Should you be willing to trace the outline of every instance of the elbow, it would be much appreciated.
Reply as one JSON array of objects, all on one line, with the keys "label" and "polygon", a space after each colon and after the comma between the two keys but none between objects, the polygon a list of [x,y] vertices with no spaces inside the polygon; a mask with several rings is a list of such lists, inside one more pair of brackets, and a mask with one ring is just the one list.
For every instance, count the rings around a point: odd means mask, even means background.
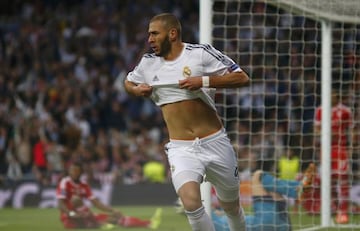
[{"label": "elbow", "polygon": [[250,79],[248,75],[243,71],[241,72],[239,72],[238,85],[239,87],[248,86],[250,85]]},{"label": "elbow", "polygon": [[243,82],[244,80],[244,85],[246,86],[250,85],[250,79],[248,75],[246,74],[245,73],[244,78]]},{"label": "elbow", "polygon": [[133,95],[134,93],[132,92],[132,88],[133,86],[131,82],[125,79],[124,82],[124,88],[127,93]]}]

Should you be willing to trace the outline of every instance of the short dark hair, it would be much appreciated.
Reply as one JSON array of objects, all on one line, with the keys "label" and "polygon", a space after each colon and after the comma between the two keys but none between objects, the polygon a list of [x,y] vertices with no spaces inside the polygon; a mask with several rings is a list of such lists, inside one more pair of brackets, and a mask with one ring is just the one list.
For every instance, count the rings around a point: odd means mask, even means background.
[{"label": "short dark hair", "polygon": [[156,21],[161,21],[163,22],[166,29],[169,29],[174,28],[177,30],[178,34],[178,38],[181,39],[182,28],[181,25],[180,21],[178,20],[176,16],[170,13],[160,13],[162,14],[155,15],[150,21],[150,23]]}]

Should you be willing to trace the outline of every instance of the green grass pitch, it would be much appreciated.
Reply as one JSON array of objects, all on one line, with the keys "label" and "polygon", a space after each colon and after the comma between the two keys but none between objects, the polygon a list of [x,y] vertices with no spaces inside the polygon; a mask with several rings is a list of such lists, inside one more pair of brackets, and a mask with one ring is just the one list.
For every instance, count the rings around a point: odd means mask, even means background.
[{"label": "green grass pitch", "polygon": [[[59,219],[59,214],[57,209],[46,209],[30,208],[18,209],[6,208],[0,210],[0,230],[3,231],[62,231],[67,230],[62,227],[62,224]],[[176,214],[174,208],[170,206],[162,206],[163,210],[162,218],[162,222],[158,230],[161,231],[184,231],[191,230],[184,215]],[[118,209],[126,215],[134,216],[145,219],[150,219],[152,215],[157,207],[145,206],[125,206]],[[139,228],[126,228],[116,227],[114,230],[148,231],[151,229]],[[99,229],[75,229],[79,231],[84,230],[101,230]]]},{"label": "green grass pitch", "polygon": [[[6,208],[0,210],[0,231],[7,231],[63,231],[65,230],[60,222],[57,209],[46,209],[30,208],[18,209]],[[161,231],[191,231],[190,227],[185,216],[181,214],[177,214],[172,206],[162,206],[163,210],[162,222],[158,230]],[[310,216],[306,215],[292,214],[292,218],[293,230],[298,230],[310,228],[320,224],[320,216]],[[125,206],[119,208],[124,214],[139,217],[145,219],[149,219],[157,207],[153,206]],[[316,230],[330,230],[328,231],[339,230],[343,231],[352,230],[360,230],[360,225],[359,228],[340,228],[340,227],[321,229]],[[138,228],[126,228],[116,227],[114,230],[148,231],[150,229]],[[359,215],[352,217],[352,222],[359,225],[360,217]],[[80,231],[84,229],[75,229]]]}]

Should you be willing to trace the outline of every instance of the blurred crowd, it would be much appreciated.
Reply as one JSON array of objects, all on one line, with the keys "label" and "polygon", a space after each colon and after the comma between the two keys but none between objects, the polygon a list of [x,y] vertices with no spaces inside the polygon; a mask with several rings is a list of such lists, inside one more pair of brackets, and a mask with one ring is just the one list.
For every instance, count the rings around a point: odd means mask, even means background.
[{"label": "blurred crowd", "polygon": [[[219,109],[222,113],[226,125],[232,136],[234,144],[238,148],[239,158],[242,163],[239,169],[254,168],[261,168],[274,171],[280,175],[279,163],[282,159],[286,159],[289,166],[295,161],[298,167],[292,170],[295,174],[288,174],[294,176],[306,168],[309,162],[315,162],[321,165],[320,138],[314,134],[314,111],[321,103],[321,48],[322,44],[321,19],[316,20],[287,12],[281,9],[259,1],[219,1],[214,4],[214,18],[213,45],[227,54],[239,63],[252,79],[249,87],[234,91],[226,90],[224,94],[218,94]],[[349,159],[351,166],[352,183],[360,183],[360,68],[360,26],[336,22],[332,22],[332,46],[331,69],[332,86],[340,95],[340,101],[351,109],[353,117],[351,122],[353,129],[349,133],[348,146],[350,155]]]},{"label": "blurred crowd", "polygon": [[159,162],[166,166],[163,146],[167,139],[167,135],[160,112],[149,100],[129,97],[122,88],[122,82],[128,71],[133,69],[142,54],[147,51],[147,25],[150,18],[155,14],[165,11],[173,12],[183,20],[185,39],[196,41],[198,23],[198,7],[190,1],[112,1],[108,0],[98,1],[87,0],[77,1],[9,1],[5,4],[7,9],[3,9],[0,21],[0,173],[3,183],[9,183],[22,179],[36,179],[44,185],[55,184],[70,162],[81,159],[90,178],[94,180],[118,181],[130,184],[146,181],[142,173],[145,162]]},{"label": "blurred crowd", "polygon": [[[0,3],[0,99],[0,182],[6,186],[24,179],[35,179],[46,186],[55,184],[73,160],[83,161],[89,179],[95,181],[106,181],[133,184],[151,180],[143,172],[148,163],[160,163],[165,177],[158,182],[166,182],[170,177],[163,146],[168,140],[167,132],[159,109],[149,100],[131,97],[124,91],[122,83],[128,71],[133,69],[141,56],[148,51],[147,38],[148,21],[153,15],[163,12],[171,12],[178,16],[183,25],[183,41],[190,42],[199,42],[199,2],[190,0],[78,0],[47,0],[27,1],[13,0]],[[318,151],[312,132],[312,124],[315,107],[320,104],[320,89],[319,30],[318,23],[299,16],[295,17],[262,3],[215,1],[213,45],[234,59],[252,78],[252,86],[235,91],[221,91],[217,93],[218,107],[241,160],[263,159],[273,161],[290,151],[303,162],[314,160]],[[360,28],[335,31],[334,61],[337,79],[344,83],[344,100],[354,111],[354,121],[359,121],[360,83],[359,54]],[[354,160],[359,155],[359,149],[354,148]],[[359,122],[355,122],[356,132],[359,137]],[[250,164],[246,162],[242,168],[247,169]],[[357,164],[355,160],[353,169],[357,171]],[[229,13],[225,21],[223,12]],[[352,147],[358,147],[360,143],[354,143]]]}]

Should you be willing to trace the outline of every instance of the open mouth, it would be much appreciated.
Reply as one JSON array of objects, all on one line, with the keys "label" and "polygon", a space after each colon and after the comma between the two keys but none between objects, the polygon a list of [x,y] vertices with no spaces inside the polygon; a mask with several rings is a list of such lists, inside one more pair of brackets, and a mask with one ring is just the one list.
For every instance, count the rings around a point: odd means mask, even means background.
[{"label": "open mouth", "polygon": [[159,49],[155,46],[151,46],[151,49],[156,53],[158,50]]}]

